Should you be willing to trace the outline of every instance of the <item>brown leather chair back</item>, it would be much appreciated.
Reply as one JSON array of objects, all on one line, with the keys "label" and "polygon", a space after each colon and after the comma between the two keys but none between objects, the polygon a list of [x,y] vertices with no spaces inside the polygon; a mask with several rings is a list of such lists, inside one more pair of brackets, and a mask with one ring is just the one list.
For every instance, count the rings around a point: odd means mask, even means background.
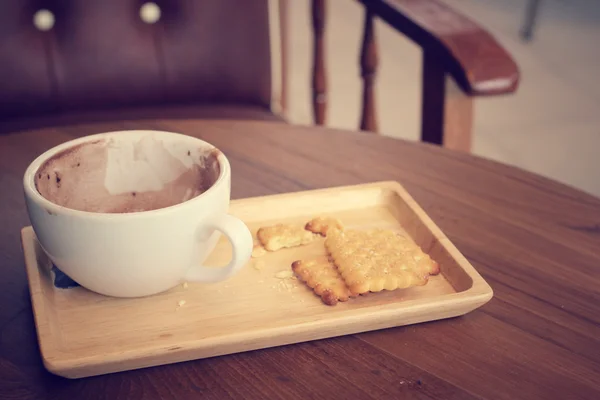
[{"label": "brown leather chair back", "polygon": [[[105,108],[116,108],[133,105],[151,105],[171,103],[227,103],[255,105],[269,107],[271,100],[271,58],[269,28],[269,0],[154,0],[161,12],[160,19],[154,24],[145,23],[140,16],[140,8],[146,2],[137,0],[0,0],[0,120],[10,117],[52,112],[64,112]],[[33,24],[34,14],[41,9],[46,9],[54,15],[54,26],[43,32]]]}]

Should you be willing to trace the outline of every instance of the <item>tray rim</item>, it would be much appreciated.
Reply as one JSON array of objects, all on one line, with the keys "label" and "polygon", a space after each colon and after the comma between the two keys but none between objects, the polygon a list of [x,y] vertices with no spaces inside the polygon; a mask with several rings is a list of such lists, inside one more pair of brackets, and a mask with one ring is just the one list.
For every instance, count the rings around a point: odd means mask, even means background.
[{"label": "tray rim", "polygon": [[[55,346],[56,339],[50,326],[50,312],[46,312],[46,303],[41,282],[42,276],[36,256],[35,233],[31,225],[21,228],[21,241],[38,342],[43,363],[46,369],[54,374],[68,378],[77,378],[116,372],[241,352],[336,337],[404,325],[394,323],[395,317],[406,314],[408,304],[412,315],[421,315],[413,310],[426,310],[440,303],[450,310],[459,307],[467,310],[442,317],[419,319],[412,323],[426,322],[460,316],[480,307],[493,298],[493,290],[490,286],[398,181],[382,181],[370,183],[306,190],[243,198],[231,200],[230,206],[251,202],[259,202],[265,199],[278,200],[303,194],[317,195],[328,192],[343,190],[358,190],[370,188],[388,188],[397,193],[427,227],[445,249],[472,280],[472,286],[464,291],[440,295],[433,298],[424,298],[384,304],[346,311],[327,319],[253,330],[207,338],[193,339],[178,343],[175,350],[172,345],[141,348],[82,356],[77,356],[61,350]],[[306,340],[286,340],[290,335],[309,334],[319,329],[323,331],[337,326],[342,319],[347,326],[370,325],[379,320],[378,328],[355,329],[339,334],[313,334]],[[259,345],[237,351],[219,351],[219,349],[240,343],[242,334],[245,342],[254,342],[261,343],[261,339],[278,342],[273,345]],[[105,372],[80,374],[81,370],[90,369],[104,365],[115,366]],[[154,363],[144,361],[168,353],[170,361]],[[208,355],[190,357],[183,354],[191,351],[212,353]],[[117,368],[133,361],[139,361],[134,367]],[[364,309],[373,310],[373,312],[365,315]]]}]

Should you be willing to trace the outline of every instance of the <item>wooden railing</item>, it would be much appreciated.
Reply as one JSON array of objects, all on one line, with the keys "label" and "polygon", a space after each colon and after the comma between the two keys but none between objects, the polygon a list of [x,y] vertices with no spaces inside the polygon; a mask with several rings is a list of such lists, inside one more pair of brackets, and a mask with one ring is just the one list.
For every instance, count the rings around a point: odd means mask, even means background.
[{"label": "wooden railing", "polygon": [[[377,121],[376,117],[374,87],[378,63],[378,59],[374,25],[374,14],[367,8],[365,15],[364,27],[360,58],[361,75],[363,82],[362,109],[360,121],[360,129],[371,132],[377,132]],[[326,15],[326,0],[312,0],[313,50],[314,49],[312,79],[312,99],[314,122],[318,125],[324,125],[326,120],[327,100],[327,87],[325,61],[325,40],[324,36]]]},{"label": "wooden railing", "polygon": [[312,79],[312,95],[314,120],[317,125],[325,125],[327,99],[326,86],[325,57],[325,38],[324,38],[326,11],[325,10],[325,0],[312,0],[312,17],[314,37],[314,43],[313,45],[314,53]]},{"label": "wooden railing", "polygon": [[374,86],[378,63],[378,59],[375,34],[374,25],[374,16],[370,9],[366,9],[363,36],[360,59],[361,75],[363,82],[362,111],[361,116],[360,129],[372,132],[377,132],[377,122],[375,112],[375,103]]}]

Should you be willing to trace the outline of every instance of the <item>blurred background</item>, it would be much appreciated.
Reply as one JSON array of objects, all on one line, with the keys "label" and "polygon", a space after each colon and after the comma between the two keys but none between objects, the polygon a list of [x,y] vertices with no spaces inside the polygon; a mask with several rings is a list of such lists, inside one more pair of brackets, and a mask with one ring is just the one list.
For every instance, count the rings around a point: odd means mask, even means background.
[{"label": "blurred background", "polygon": [[[60,111],[66,119],[78,119],[77,110],[98,111],[113,107],[103,118],[109,120],[126,118],[120,113],[131,106],[155,107],[144,114],[158,119],[167,104],[180,114],[191,108],[194,117],[279,119],[276,108],[264,94],[272,89],[269,82],[277,82],[277,67],[266,70],[269,61],[280,59],[281,53],[270,57],[268,43],[278,46],[270,35],[279,14],[269,20],[274,4],[287,4],[286,72],[287,98],[285,118],[292,124],[313,124],[312,97],[313,36],[311,5],[325,5],[325,57],[327,81],[327,109],[325,125],[331,128],[358,129],[362,102],[362,81],[359,70],[365,8],[358,0],[202,0],[173,1],[119,0],[21,2],[17,0],[0,0],[0,125],[7,124],[16,112],[27,123],[42,113]],[[600,196],[600,78],[600,0],[437,0],[468,16],[494,37],[508,52],[520,69],[520,86],[514,94],[490,97],[474,97],[472,153],[528,170]],[[375,17],[375,33],[379,59],[375,85],[375,112],[380,134],[416,141],[420,139],[421,121],[423,54],[420,46]],[[459,44],[472,80],[481,79],[481,71],[509,81],[515,68],[510,60],[499,58],[493,47],[477,47],[487,36],[479,31],[476,42],[463,32],[452,30],[439,34],[452,45]],[[396,4],[412,11],[412,18],[427,20],[431,31],[448,29],[458,22],[435,1],[407,0]],[[470,118],[452,108],[451,114],[461,121],[423,130],[431,133],[447,130],[469,134]],[[425,121],[436,123],[435,98],[444,91],[433,76]],[[537,16],[530,40],[524,40],[522,31],[530,4],[538,4]],[[429,49],[434,59],[437,51],[434,46]]]},{"label": "blurred background", "polygon": [[[521,84],[516,93],[505,96],[475,99],[475,111],[473,153],[488,158],[513,165],[557,180],[600,197],[600,111],[600,0],[541,0],[532,39],[525,42],[521,36],[528,0],[443,0],[449,5],[473,19],[492,34],[517,62],[521,73]],[[376,107],[380,133],[386,135],[414,140],[419,139],[420,119],[422,54],[420,48],[382,22],[377,20],[376,33],[380,60],[376,85]],[[326,38],[326,56],[329,91],[327,126],[356,130],[360,114],[361,90],[358,58],[361,44],[364,9],[359,2],[334,0],[327,3]],[[310,80],[312,53],[312,34],[310,16],[310,0],[294,0],[289,2],[290,19],[289,102],[289,119],[291,123],[312,124]]]}]

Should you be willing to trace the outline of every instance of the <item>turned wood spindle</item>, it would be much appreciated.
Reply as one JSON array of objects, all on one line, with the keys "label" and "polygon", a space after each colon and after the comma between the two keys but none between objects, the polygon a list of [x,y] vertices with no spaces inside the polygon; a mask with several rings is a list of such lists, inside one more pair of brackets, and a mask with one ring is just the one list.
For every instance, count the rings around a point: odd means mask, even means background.
[{"label": "turned wood spindle", "polygon": [[324,50],[325,42],[324,34],[325,22],[325,0],[312,0],[312,18],[314,38],[314,52],[312,76],[312,93],[314,120],[317,125],[324,125],[325,119],[327,98],[326,91],[325,64]]},{"label": "turned wood spindle", "polygon": [[362,112],[360,126],[361,130],[373,132],[377,132],[377,125],[375,107],[374,85],[378,63],[378,59],[375,36],[373,12],[368,8],[366,8],[363,38],[360,60],[361,74],[363,81]]}]

